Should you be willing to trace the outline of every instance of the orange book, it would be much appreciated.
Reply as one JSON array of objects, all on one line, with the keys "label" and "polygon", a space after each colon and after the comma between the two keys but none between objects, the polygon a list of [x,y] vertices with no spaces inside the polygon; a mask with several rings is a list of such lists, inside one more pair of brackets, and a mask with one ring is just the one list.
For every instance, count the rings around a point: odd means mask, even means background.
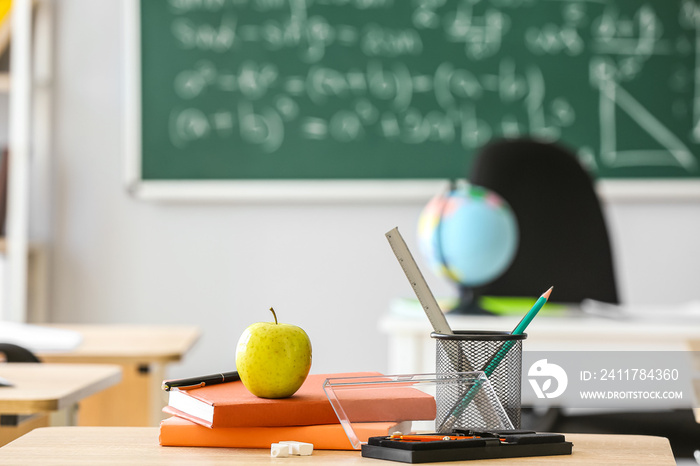
[{"label": "orange book", "polygon": [[[250,393],[240,381],[213,385],[187,390],[173,390],[169,392],[169,405],[163,409],[166,413],[177,416],[207,427],[262,427],[334,424],[339,422],[333,409],[323,389],[325,379],[333,377],[365,377],[382,375],[378,373],[350,373],[348,374],[323,374],[309,375],[302,386],[292,397],[281,399],[270,399],[260,398]],[[382,391],[381,396],[371,393],[353,392],[348,399],[342,399],[343,407],[352,414],[351,422],[400,421],[422,419],[433,420],[436,414],[435,402],[433,397],[411,387],[398,387]]]},{"label": "orange book", "polygon": [[[315,449],[332,450],[353,450],[352,446],[340,424],[332,424],[301,426],[259,427],[225,427],[211,429],[178,417],[171,417],[162,421],[160,425],[159,443],[163,446],[216,447],[262,448],[269,449],[272,443],[289,440],[312,443]],[[366,442],[371,436],[383,436],[388,435],[401,429],[401,424],[390,422],[379,422],[377,423],[353,423],[353,429],[361,442]]]}]

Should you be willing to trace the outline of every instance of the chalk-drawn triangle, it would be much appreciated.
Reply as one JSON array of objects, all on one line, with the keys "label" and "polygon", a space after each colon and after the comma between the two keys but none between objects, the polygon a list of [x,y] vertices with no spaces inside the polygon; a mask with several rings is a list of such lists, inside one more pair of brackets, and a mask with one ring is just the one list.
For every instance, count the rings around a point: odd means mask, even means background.
[{"label": "chalk-drawn triangle", "polygon": [[[618,83],[608,78],[603,78],[598,81],[600,93],[599,111],[601,134],[601,159],[604,164],[611,167],[634,166],[669,166],[680,167],[689,172],[694,172],[698,170],[698,163],[689,148],[671,131]],[[617,136],[617,110],[621,111],[660,146],[658,149],[640,149],[622,150],[618,147]]]}]

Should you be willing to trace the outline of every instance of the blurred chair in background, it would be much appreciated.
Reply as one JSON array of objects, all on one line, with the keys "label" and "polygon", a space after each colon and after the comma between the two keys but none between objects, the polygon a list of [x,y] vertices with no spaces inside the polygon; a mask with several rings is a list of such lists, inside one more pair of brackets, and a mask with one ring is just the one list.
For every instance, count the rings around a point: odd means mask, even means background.
[{"label": "blurred chair in background", "polygon": [[520,235],[519,246],[511,266],[497,279],[476,289],[476,295],[509,296],[533,296],[554,285],[551,302],[578,303],[587,298],[611,303],[619,302],[607,227],[592,179],[571,151],[559,145],[523,138],[498,140],[485,146],[475,157],[469,177],[469,182],[495,191],[509,203],[517,219]]},{"label": "blurred chair in background", "polygon": [[7,343],[0,343],[0,362],[17,363],[38,363],[42,361],[33,353],[24,347],[18,345]]}]

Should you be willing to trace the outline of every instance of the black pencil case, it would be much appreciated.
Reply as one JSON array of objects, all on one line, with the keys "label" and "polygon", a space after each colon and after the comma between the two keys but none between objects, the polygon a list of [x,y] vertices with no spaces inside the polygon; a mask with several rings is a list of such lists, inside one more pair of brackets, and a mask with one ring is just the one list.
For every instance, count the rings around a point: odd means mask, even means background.
[{"label": "black pencil case", "polygon": [[573,443],[566,441],[564,434],[552,433],[540,433],[524,430],[506,430],[504,431],[467,432],[455,432],[449,435],[462,435],[464,439],[424,441],[410,441],[395,439],[388,436],[370,437],[367,444],[362,445],[362,456],[372,458],[408,463],[418,463],[486,459],[558,455],[567,455],[572,453]]}]

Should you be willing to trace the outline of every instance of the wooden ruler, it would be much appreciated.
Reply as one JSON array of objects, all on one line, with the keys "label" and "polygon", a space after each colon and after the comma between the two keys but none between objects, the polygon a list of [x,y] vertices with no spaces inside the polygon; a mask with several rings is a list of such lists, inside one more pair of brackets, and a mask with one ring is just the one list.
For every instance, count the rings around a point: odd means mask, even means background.
[{"label": "wooden ruler", "polygon": [[396,257],[412,287],[435,332],[443,334],[454,334],[446,319],[412,255],[404,240],[396,227],[385,234]]}]

